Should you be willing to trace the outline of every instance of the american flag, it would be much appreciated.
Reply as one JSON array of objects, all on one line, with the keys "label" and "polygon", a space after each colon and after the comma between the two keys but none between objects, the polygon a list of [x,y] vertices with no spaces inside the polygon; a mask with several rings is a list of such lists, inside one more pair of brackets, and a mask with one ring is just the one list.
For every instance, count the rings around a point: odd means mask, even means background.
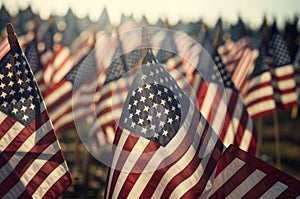
[{"label": "american flag", "polygon": [[210,190],[214,177],[218,160],[222,154],[223,146],[218,137],[198,110],[192,101],[185,94],[168,73],[161,64],[158,63],[150,48],[143,61],[143,65],[137,71],[131,87],[128,93],[114,142],[113,157],[110,170],[108,176],[106,191],[106,198],[115,198],[119,197],[130,198],[197,198],[201,196],[205,197]]},{"label": "american flag", "polygon": [[[195,88],[197,94],[200,112],[202,113],[214,130],[218,133],[219,137],[226,147],[232,144],[234,144],[244,150],[252,154],[255,154],[256,146],[256,138],[257,134],[252,119],[249,115],[241,97],[240,96],[238,91],[231,79],[230,75],[227,71],[216,49],[214,55],[211,55],[216,65],[214,65],[212,61],[206,66],[213,69],[211,72],[203,73],[203,78],[200,82],[197,89]],[[197,70],[201,72],[201,69]]]},{"label": "american flag", "polygon": [[259,159],[232,145],[227,148],[222,157],[219,161],[218,170],[219,171],[215,178],[211,193],[208,197],[215,198],[300,198],[300,182],[287,174],[273,167]]},{"label": "american flag", "polygon": [[51,120],[49,118],[48,113],[26,58],[23,53],[18,43],[11,47],[11,49],[3,58],[0,63],[0,90],[1,94],[0,99],[0,123],[1,127],[0,138],[0,146],[1,150],[0,157],[0,198],[43,198],[57,198],[71,183],[71,177],[53,128]]},{"label": "american flag", "polygon": [[245,94],[247,89],[248,80],[253,70],[255,65],[255,61],[258,55],[258,51],[255,49],[250,50],[249,43],[250,41],[244,23],[240,17],[236,25],[232,25],[230,31],[231,39],[226,41],[225,45],[220,46],[218,50],[223,61],[228,71],[229,69],[232,77],[232,80],[239,91],[242,98]]},{"label": "american flag", "polygon": [[73,88],[72,83],[64,79],[50,87],[47,86],[44,81],[44,72],[41,63],[40,58],[41,60],[40,54],[37,47],[38,44],[35,37],[30,43],[25,50],[25,54],[27,58],[34,75],[39,87],[41,93],[43,97],[53,124],[55,131],[58,133],[72,126],[73,124],[73,117],[71,112],[72,110],[72,92]]},{"label": "american flag", "polygon": [[276,104],[278,108],[286,109],[292,106],[297,104],[298,99],[296,91],[296,83],[294,77],[295,72],[289,52],[287,44],[283,37],[278,30],[275,22],[274,21],[271,34],[271,38],[268,44],[268,52],[271,59],[270,67],[270,71],[272,75],[272,83],[274,90],[274,97]]},{"label": "american flag", "polygon": [[267,60],[266,47],[262,44],[259,50],[259,54],[253,71],[249,78],[249,81],[246,94],[243,98],[249,114],[253,119],[268,114],[272,112],[276,109],[276,105],[273,97],[274,93],[273,87],[271,83],[272,81],[272,77],[270,72],[268,68]]}]

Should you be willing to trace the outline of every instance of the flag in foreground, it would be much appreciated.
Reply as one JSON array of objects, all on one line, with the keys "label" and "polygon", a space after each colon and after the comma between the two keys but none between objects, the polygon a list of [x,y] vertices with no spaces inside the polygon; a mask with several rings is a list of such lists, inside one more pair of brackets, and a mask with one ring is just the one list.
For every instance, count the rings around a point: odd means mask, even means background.
[{"label": "flag in foreground", "polygon": [[112,153],[113,156],[107,181],[106,194],[106,198],[115,198],[119,197],[130,198],[197,198],[201,196],[205,196],[211,189],[218,160],[222,154],[223,149],[223,145],[216,134],[196,107],[191,99],[187,97],[175,81],[168,73],[161,64],[158,63],[151,50],[148,50],[142,65],[137,72],[128,93],[114,141],[114,145]]},{"label": "flag in foreground", "polygon": [[219,162],[218,173],[214,181],[212,194],[209,196],[212,198],[300,198],[300,182],[287,174],[271,166],[259,159],[241,150],[233,145],[232,145],[227,148]]},{"label": "flag in foreground", "polygon": [[26,58],[23,53],[18,43],[11,47],[10,51],[6,54],[0,62],[0,154],[0,198],[57,198],[71,183],[71,177],[66,163],[62,153],[46,108]]}]

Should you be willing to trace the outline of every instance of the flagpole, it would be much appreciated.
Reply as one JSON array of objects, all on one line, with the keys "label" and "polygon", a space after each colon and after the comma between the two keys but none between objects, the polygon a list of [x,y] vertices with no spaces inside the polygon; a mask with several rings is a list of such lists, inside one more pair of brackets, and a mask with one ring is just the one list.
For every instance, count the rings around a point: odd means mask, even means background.
[{"label": "flagpole", "polygon": [[256,157],[259,157],[260,156],[260,152],[262,144],[262,136],[263,122],[263,118],[262,116],[257,119],[258,120],[257,123],[258,128],[257,137],[257,146],[256,153]]},{"label": "flagpole", "polygon": [[16,44],[18,43],[17,37],[13,26],[11,23],[8,23],[6,27],[8,36],[7,36],[9,44],[10,44],[10,47],[12,47]]},{"label": "flagpole", "polygon": [[280,169],[282,168],[281,163],[281,156],[280,145],[280,141],[279,128],[278,115],[277,110],[274,110],[273,115],[274,131],[275,146],[275,150],[276,166],[279,170]]},{"label": "flagpole", "polygon": [[292,119],[296,119],[298,114],[298,105],[294,105],[292,108],[291,113],[291,117]]},{"label": "flagpole", "polygon": [[141,37],[142,35],[142,59],[146,56],[147,52],[148,48],[149,50],[150,45],[150,41],[149,36],[147,31],[147,27],[146,26],[142,26],[141,30],[142,34]]}]

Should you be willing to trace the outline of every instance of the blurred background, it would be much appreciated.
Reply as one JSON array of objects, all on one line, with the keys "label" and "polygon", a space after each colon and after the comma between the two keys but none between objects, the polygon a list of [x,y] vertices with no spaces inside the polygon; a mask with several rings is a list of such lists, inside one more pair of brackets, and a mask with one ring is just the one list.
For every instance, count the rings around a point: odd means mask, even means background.
[{"label": "blurred background", "polygon": [[[25,50],[32,38],[37,38],[39,52],[45,52],[48,45],[65,47],[73,58],[68,69],[62,76],[66,75],[93,46],[98,40],[103,39],[102,35],[109,37],[117,31],[134,29],[144,25],[167,28],[185,33],[205,46],[202,39],[206,31],[213,31],[217,24],[222,23],[223,36],[220,40],[221,45],[225,44],[228,38],[234,41],[239,41],[232,33],[232,27],[242,21],[244,26],[243,33],[253,39],[256,32],[263,26],[270,27],[276,22],[279,31],[287,44],[291,59],[295,64],[299,63],[299,47],[300,39],[299,35],[300,27],[298,20],[300,13],[300,0],[257,0],[247,1],[229,0],[225,1],[219,0],[208,1],[202,0],[194,0],[176,1],[166,0],[162,1],[156,0],[148,1],[128,0],[124,1],[118,0],[105,1],[95,0],[84,1],[66,0],[48,0],[44,1],[30,0],[0,0],[0,4],[1,56],[5,53],[6,33],[5,27],[8,22],[12,23]],[[52,104],[46,100],[47,107],[49,108],[56,132],[73,178],[73,183],[60,198],[103,198],[106,180],[107,167],[88,153],[78,136],[74,124],[69,120],[63,120],[56,111],[62,108],[66,103],[71,104],[70,97],[62,96],[62,101]],[[277,117],[270,113],[253,119],[258,132],[258,143],[256,156],[300,180],[300,118],[298,109],[296,105],[283,109],[276,110]],[[53,99],[54,86],[41,87],[41,91],[45,99]],[[31,64],[34,73],[38,75],[38,67],[34,61]],[[255,40],[251,39],[249,45],[253,50],[256,46]],[[51,45],[46,38],[48,32],[52,32]],[[97,35],[93,42],[89,40],[91,34]],[[276,133],[278,129],[279,137]]]}]

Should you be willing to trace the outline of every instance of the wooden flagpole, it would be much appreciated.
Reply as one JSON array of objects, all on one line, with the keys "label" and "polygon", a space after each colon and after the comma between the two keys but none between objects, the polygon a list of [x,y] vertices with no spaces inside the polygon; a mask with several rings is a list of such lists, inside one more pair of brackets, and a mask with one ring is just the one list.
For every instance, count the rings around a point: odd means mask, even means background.
[{"label": "wooden flagpole", "polygon": [[140,36],[142,36],[141,41],[142,39],[142,59],[144,59],[145,55],[146,57],[147,52],[150,47],[150,39],[148,33],[147,28],[146,26],[142,26],[141,31],[142,35]]},{"label": "wooden flagpole", "polygon": [[257,133],[257,142],[256,153],[256,157],[259,157],[260,156],[260,152],[262,144],[262,136],[263,122],[263,118],[262,116],[258,118],[257,121],[257,128],[258,126]]},{"label": "wooden flagpole", "polygon": [[278,118],[278,114],[276,109],[273,113],[273,117],[274,131],[275,150],[275,155],[276,167],[279,169],[283,168],[282,167],[281,163],[281,159],[280,142],[279,125]]},{"label": "wooden flagpole", "polygon": [[298,105],[294,105],[292,108],[291,113],[291,117],[292,119],[296,119],[298,115]]},{"label": "wooden flagpole", "polygon": [[18,41],[13,25],[10,23],[8,23],[6,27],[8,36],[7,36],[9,44],[10,44],[10,47],[13,47],[16,43],[17,45]]}]

